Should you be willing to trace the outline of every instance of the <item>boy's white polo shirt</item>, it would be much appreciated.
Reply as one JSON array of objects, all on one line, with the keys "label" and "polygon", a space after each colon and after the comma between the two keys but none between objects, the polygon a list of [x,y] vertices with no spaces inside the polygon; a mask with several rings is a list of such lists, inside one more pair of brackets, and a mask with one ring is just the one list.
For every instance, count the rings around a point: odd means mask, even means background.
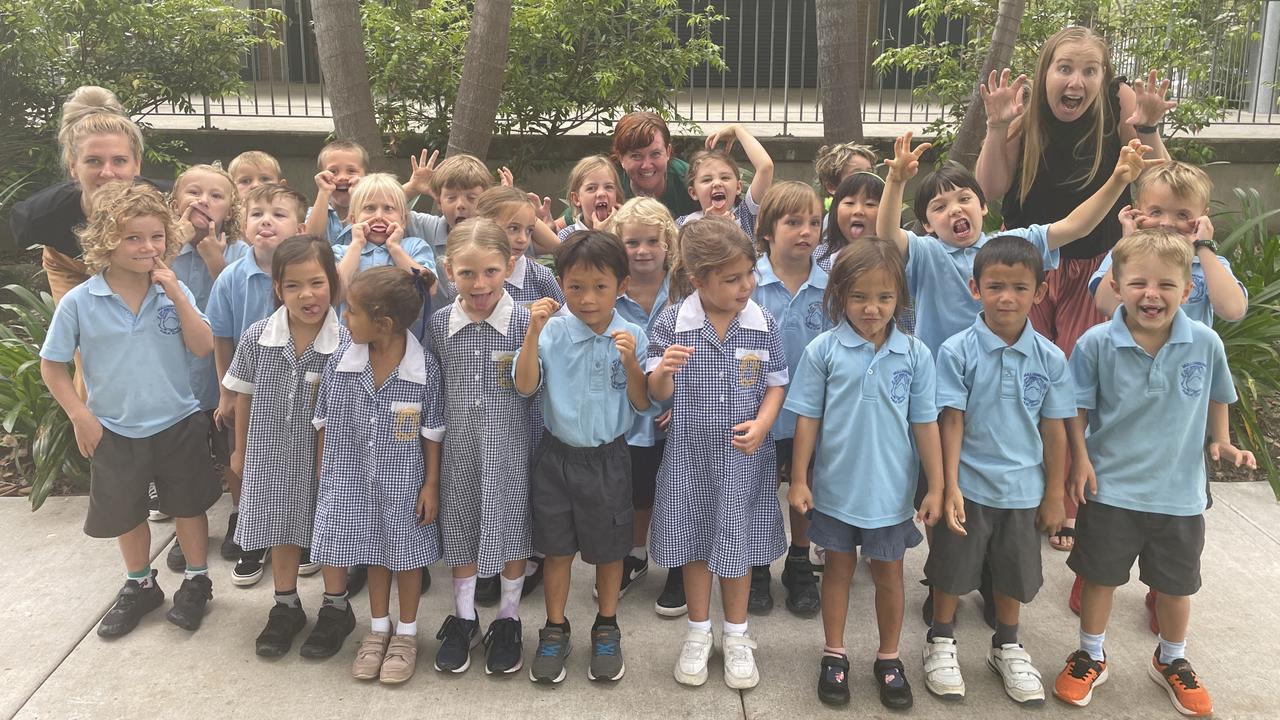
[{"label": "boy's white polo shirt", "polygon": [[[150,285],[136,316],[108,284],[100,272],[67,293],[56,308],[40,357],[55,362],[71,362],[78,347],[81,353],[79,369],[88,390],[87,406],[106,428],[127,438],[144,438],[154,435],[200,409],[190,387],[187,351],[177,310],[163,289],[154,284]],[[179,284],[189,303],[196,305],[190,290]]]},{"label": "boy's white polo shirt", "polygon": [[1221,340],[1211,328],[1192,320],[1179,310],[1173,320],[1170,337],[1154,358],[1136,344],[1124,320],[1127,311],[1121,305],[1111,321],[1092,327],[1080,338],[1068,362],[1075,382],[1077,407],[1089,410],[1087,448],[1098,482],[1098,494],[1088,499],[1131,510],[1182,516],[1200,515],[1206,507],[1205,438],[1209,402],[1234,403],[1237,397]]},{"label": "boy's white polo shirt", "polygon": [[981,314],[970,327],[945,341],[937,356],[937,403],[939,408],[950,407],[964,412],[964,435],[959,462],[958,483],[965,498],[989,507],[1005,509],[1035,508],[1043,501],[1045,481],[1043,445],[1039,427],[1040,418],[1065,419],[1077,416],[1072,379],[1064,353],[1051,342],[1036,332],[1028,319],[1017,341],[1011,346],[993,333]]}]

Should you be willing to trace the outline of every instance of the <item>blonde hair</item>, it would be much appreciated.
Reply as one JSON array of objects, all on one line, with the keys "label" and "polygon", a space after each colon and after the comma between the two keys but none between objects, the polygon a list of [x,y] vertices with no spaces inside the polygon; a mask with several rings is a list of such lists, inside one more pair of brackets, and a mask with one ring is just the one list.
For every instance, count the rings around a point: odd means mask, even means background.
[{"label": "blonde hair", "polygon": [[1140,199],[1146,189],[1155,183],[1161,183],[1167,186],[1175,197],[1197,203],[1199,208],[1205,209],[1209,208],[1213,185],[1211,180],[1204,170],[1196,166],[1183,162],[1171,160],[1145,170],[1133,183],[1133,198],[1135,207],[1139,207],[1141,203]]},{"label": "blonde hair", "polygon": [[614,192],[616,204],[621,205],[624,201],[621,188],[621,181],[614,163],[609,157],[597,154],[585,157],[579,160],[570,172],[568,182],[568,191],[575,194],[590,174],[602,169],[608,170],[614,182]]},{"label": "blonde hair", "polygon": [[64,167],[69,173],[74,165],[81,144],[90,137],[98,135],[121,135],[128,140],[135,160],[141,163],[144,150],[144,141],[139,127],[126,115],[125,110],[114,93],[102,87],[86,85],[76,89],[63,104],[58,137]]},{"label": "blonde hair", "polygon": [[240,198],[231,175],[220,167],[216,165],[204,164],[198,164],[189,167],[180,174],[175,181],[171,195],[172,206],[175,212],[179,215],[177,203],[184,179],[193,172],[204,172],[216,175],[228,183],[228,210],[220,228],[215,228],[214,232],[220,231],[226,234],[229,243],[241,239],[242,234],[241,221],[242,207]]},{"label": "blonde hair", "polygon": [[1069,44],[1094,44],[1100,52],[1103,68],[1100,92],[1086,114],[1093,119],[1093,131],[1081,138],[1074,149],[1078,151],[1087,146],[1092,145],[1092,165],[1088,174],[1080,181],[1080,188],[1087,187],[1095,178],[1101,165],[1101,151],[1105,135],[1115,131],[1108,94],[1115,75],[1105,39],[1090,28],[1078,26],[1069,26],[1050,37],[1043,45],[1037,63],[1037,68],[1031,91],[1032,98],[1022,119],[1021,131],[1023,136],[1019,198],[1024,203],[1034,183],[1048,138],[1047,122],[1052,114],[1044,89],[1054,56],[1061,46]]},{"label": "blonde hair", "polygon": [[799,214],[813,210],[821,217],[822,211],[822,203],[816,192],[806,183],[795,181],[786,181],[773,184],[761,199],[755,230],[755,235],[762,251],[768,255],[770,243],[767,237],[774,234],[774,226],[788,214]]},{"label": "blonde hair", "polygon": [[83,262],[90,273],[96,273],[110,266],[110,257],[122,241],[125,224],[139,217],[156,217],[161,221],[166,235],[165,258],[173,256],[181,247],[175,228],[176,223],[165,197],[161,192],[149,184],[117,181],[104,185],[93,195],[92,206],[86,224],[77,229],[76,233],[83,250]]},{"label": "blonde hair", "polygon": [[451,258],[463,251],[473,247],[480,250],[498,253],[504,258],[509,258],[512,253],[510,241],[504,230],[494,220],[484,217],[466,219],[453,228],[448,234],[445,250],[445,258]]},{"label": "blonde hair", "polygon": [[817,178],[825,193],[827,187],[835,188],[840,184],[844,167],[855,157],[860,157],[867,160],[873,170],[879,162],[879,158],[875,150],[868,145],[856,143],[838,143],[820,147],[814,162],[814,167]]},{"label": "blonde hair", "polygon": [[228,174],[234,177],[242,167],[248,167],[271,170],[278,180],[281,176],[282,170],[277,159],[268,153],[257,150],[250,150],[241,153],[231,160],[227,168]]},{"label": "blonde hair", "polygon": [[253,188],[244,199],[242,212],[246,213],[251,206],[261,203],[269,205],[282,198],[293,202],[295,206],[295,217],[300,226],[304,222],[309,204],[305,196],[288,186],[275,183],[269,183]]},{"label": "blonde hair", "polygon": [[372,197],[380,194],[388,197],[399,215],[401,226],[407,226],[408,216],[407,202],[401,183],[395,176],[388,173],[374,173],[364,177],[356,184],[352,194],[348,221],[354,223],[360,208]]},{"label": "blonde hair", "polygon": [[627,201],[614,212],[603,229],[621,238],[623,226],[631,224],[659,227],[659,240],[666,253],[664,268],[669,268],[678,249],[677,239],[678,230],[669,210],[660,201],[649,197],[639,196]]},{"label": "blonde hair", "polygon": [[333,152],[352,152],[360,155],[362,168],[363,172],[368,170],[370,160],[368,152],[362,145],[353,141],[342,140],[338,140],[326,144],[320,151],[317,156],[317,170],[324,170],[324,160],[326,155]]},{"label": "blonde hair", "polygon": [[486,189],[478,198],[476,204],[476,212],[478,216],[490,219],[497,222],[505,212],[510,212],[509,205],[533,205],[529,197],[524,191],[513,187],[498,185]]},{"label": "blonde hair", "polygon": [[1119,282],[1125,265],[1140,258],[1153,257],[1159,260],[1182,268],[1184,282],[1190,282],[1193,251],[1186,238],[1172,230],[1154,228],[1136,232],[1121,239],[1112,250],[1112,275]]},{"label": "blonde hair", "polygon": [[446,188],[465,190],[477,187],[488,189],[494,184],[491,173],[481,160],[470,154],[449,155],[436,170],[430,181],[430,186],[433,194],[438,197],[442,190]]},{"label": "blonde hair", "polygon": [[757,256],[755,246],[736,223],[719,217],[709,217],[686,223],[680,230],[678,237],[678,250],[671,269],[669,294],[672,300],[688,297],[694,290],[692,278],[703,279],[711,272],[739,259],[745,259],[752,263],[752,273]]}]

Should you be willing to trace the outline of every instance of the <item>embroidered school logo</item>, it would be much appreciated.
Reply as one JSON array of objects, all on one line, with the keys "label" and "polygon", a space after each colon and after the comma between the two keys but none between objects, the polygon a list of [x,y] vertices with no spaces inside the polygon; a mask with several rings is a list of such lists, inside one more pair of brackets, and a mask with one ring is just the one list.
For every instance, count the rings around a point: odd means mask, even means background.
[{"label": "embroidered school logo", "polygon": [[813,331],[820,331],[823,327],[823,321],[822,304],[819,300],[811,303],[807,309],[804,322],[807,329]]},{"label": "embroidered school logo", "polygon": [[739,383],[741,387],[753,387],[759,382],[762,369],[763,361],[759,354],[750,351],[743,354],[738,357],[739,365]]},{"label": "embroidered school logo", "polygon": [[616,358],[612,361],[610,373],[610,383],[612,388],[616,390],[625,390],[627,386],[627,374],[620,358]]},{"label": "embroidered school logo", "polygon": [[1189,295],[1186,304],[1200,302],[1204,301],[1207,296],[1207,289],[1203,275],[1193,274],[1191,278],[1192,283],[1192,287]]},{"label": "embroidered school logo", "polygon": [[1203,391],[1204,379],[1207,368],[1206,364],[1202,362],[1189,362],[1182,364],[1180,372],[1180,386],[1183,394],[1189,397],[1199,397]]},{"label": "embroidered school logo", "polygon": [[891,399],[894,403],[899,404],[903,403],[908,398],[912,376],[912,372],[908,370],[900,370],[894,372],[891,381]]},{"label": "embroidered school logo", "polygon": [[403,441],[415,440],[419,434],[421,407],[420,403],[400,402],[392,402],[391,409],[393,414],[392,431],[394,440]]},{"label": "embroidered school logo", "polygon": [[181,324],[176,309],[173,305],[164,305],[159,308],[157,314],[158,328],[162,334],[173,335],[178,334],[181,330]]},{"label": "embroidered school logo", "polygon": [[1029,411],[1039,408],[1049,388],[1048,378],[1041,374],[1032,372],[1023,374],[1023,395],[1022,402]]},{"label": "embroidered school logo", "polygon": [[512,368],[514,356],[514,352],[498,351],[491,352],[491,359],[494,363],[497,383],[500,388],[507,389],[514,389],[514,381],[512,377]]}]

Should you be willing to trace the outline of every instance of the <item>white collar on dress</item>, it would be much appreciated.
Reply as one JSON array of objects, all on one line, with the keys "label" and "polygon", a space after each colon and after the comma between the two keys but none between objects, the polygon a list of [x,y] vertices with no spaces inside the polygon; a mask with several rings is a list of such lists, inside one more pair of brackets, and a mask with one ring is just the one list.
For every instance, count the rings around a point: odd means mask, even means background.
[{"label": "white collar on dress", "polygon": [[[424,350],[415,336],[407,330],[405,352],[398,366],[399,379],[425,386],[426,379]],[[336,372],[363,372],[369,363],[368,344],[351,343],[345,350],[336,367]]]},{"label": "white collar on dress", "polygon": [[517,288],[523,289],[527,271],[527,258],[523,254],[517,257],[512,272],[506,281]]},{"label": "white collar on dress", "polygon": [[[282,347],[290,343],[291,337],[288,321],[288,311],[282,304],[269,318],[258,341],[259,345],[270,347]],[[312,345],[317,353],[328,355],[335,351],[339,343],[339,323],[336,311],[330,307],[320,330],[314,340]]]},{"label": "white collar on dress", "polygon": [[[484,320],[505,337],[508,333],[511,317],[514,307],[514,301],[505,289],[501,289],[502,295],[489,317]],[[450,310],[448,329],[448,336],[452,337],[458,331],[473,322],[466,314],[462,307],[462,299],[460,294],[454,301]]]},{"label": "white collar on dress", "polygon": [[[706,314],[700,299],[699,291],[695,291],[681,303],[676,320],[675,332],[681,332],[699,329],[705,324]],[[751,330],[768,331],[767,323],[763,311],[754,300],[749,299],[745,308],[738,313],[737,317],[740,327]]]}]

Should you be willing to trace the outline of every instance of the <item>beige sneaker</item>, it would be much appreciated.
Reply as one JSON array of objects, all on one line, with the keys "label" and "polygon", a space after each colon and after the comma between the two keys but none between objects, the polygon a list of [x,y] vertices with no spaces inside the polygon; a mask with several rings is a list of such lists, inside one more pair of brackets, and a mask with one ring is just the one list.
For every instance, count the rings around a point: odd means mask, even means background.
[{"label": "beige sneaker", "polygon": [[393,635],[386,650],[385,657],[382,662],[380,674],[380,682],[386,684],[397,684],[405,682],[412,677],[416,669],[417,647],[417,635]]},{"label": "beige sneaker", "polygon": [[360,680],[370,680],[379,678],[381,666],[387,651],[390,634],[369,632],[360,643],[352,668],[353,676]]}]

